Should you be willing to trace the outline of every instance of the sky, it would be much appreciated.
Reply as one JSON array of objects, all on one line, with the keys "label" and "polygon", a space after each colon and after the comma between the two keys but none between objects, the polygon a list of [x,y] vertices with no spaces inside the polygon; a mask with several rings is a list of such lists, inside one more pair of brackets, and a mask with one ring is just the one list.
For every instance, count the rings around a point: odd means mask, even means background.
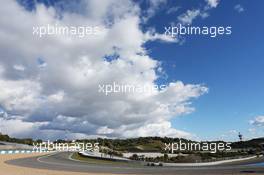
[{"label": "sky", "polygon": [[[103,1],[89,0],[64,1],[42,0],[36,1],[22,0],[3,1],[0,10],[1,15],[7,18],[0,18],[0,132],[16,137],[27,137],[47,139],[70,139],[94,137],[124,138],[128,137],[153,136],[183,137],[198,140],[217,140],[238,141],[238,132],[242,133],[245,139],[263,137],[264,131],[264,90],[263,29],[264,25],[262,9],[264,2],[260,1],[252,3],[248,0],[203,0],[199,1],[191,0],[187,1],[181,0],[107,0]],[[33,34],[33,27],[56,25],[61,26],[97,26],[101,31],[97,34],[79,38],[74,36],[48,35],[40,37]],[[232,30],[231,34],[212,37],[208,35],[178,35],[173,37],[167,34],[165,28],[178,25],[202,27],[225,27],[230,26]],[[145,93],[138,92],[128,93],[113,93],[106,95],[98,90],[100,86],[114,83],[143,86],[166,85],[164,92],[160,89]]]}]

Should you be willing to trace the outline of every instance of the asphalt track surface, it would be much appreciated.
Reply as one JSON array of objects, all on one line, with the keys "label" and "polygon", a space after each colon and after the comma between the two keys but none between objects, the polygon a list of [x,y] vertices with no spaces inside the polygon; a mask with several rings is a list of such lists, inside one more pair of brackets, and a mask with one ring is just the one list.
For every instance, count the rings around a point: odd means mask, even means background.
[{"label": "asphalt track surface", "polygon": [[131,167],[120,165],[121,166],[116,165],[112,165],[90,164],[86,162],[78,161],[70,159],[71,153],[65,152],[61,152],[59,153],[55,153],[43,156],[34,157],[18,159],[6,161],[5,163],[14,165],[18,166],[34,168],[54,170],[63,171],[78,172],[101,173],[105,174],[109,173],[114,174],[163,174],[161,175],[170,174],[176,174],[189,175],[196,174],[194,175],[201,174],[208,174],[206,175],[213,174],[248,174],[252,173],[264,175],[264,167],[260,166],[246,165],[241,164],[239,165],[234,164],[213,166],[193,167],[150,167],[146,166],[138,167]]}]

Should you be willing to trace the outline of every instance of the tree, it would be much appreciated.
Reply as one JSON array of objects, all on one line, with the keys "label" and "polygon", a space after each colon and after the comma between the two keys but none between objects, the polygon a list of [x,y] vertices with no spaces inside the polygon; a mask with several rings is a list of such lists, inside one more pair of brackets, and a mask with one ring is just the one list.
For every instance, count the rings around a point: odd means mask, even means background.
[{"label": "tree", "polygon": [[168,154],[164,154],[164,161],[168,161],[169,159],[169,158]]},{"label": "tree", "polygon": [[243,138],[242,134],[241,135],[240,131],[238,135],[240,142],[242,142]]},{"label": "tree", "polygon": [[131,158],[133,160],[138,160],[139,158],[137,154],[133,154]]}]

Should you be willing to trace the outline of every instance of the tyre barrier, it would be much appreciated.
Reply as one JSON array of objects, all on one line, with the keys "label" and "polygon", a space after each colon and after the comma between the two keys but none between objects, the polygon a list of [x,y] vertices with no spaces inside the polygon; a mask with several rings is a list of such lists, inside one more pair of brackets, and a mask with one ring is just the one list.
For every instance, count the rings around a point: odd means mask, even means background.
[{"label": "tyre barrier", "polygon": [[25,154],[36,153],[40,153],[49,152],[51,151],[44,150],[40,151],[26,150],[0,150],[0,155],[5,154]]}]

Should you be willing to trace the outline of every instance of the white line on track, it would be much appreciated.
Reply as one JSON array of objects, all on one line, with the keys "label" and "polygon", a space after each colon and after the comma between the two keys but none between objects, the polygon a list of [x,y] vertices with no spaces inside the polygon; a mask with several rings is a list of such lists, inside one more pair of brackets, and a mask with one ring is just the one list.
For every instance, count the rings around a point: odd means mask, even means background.
[{"label": "white line on track", "polygon": [[[87,165],[82,165],[74,164],[76,165],[70,164],[61,163],[55,162],[49,162],[41,160],[41,159],[55,155],[61,153],[59,152],[51,154],[43,156],[42,156],[38,158],[37,159],[38,162],[47,164],[56,165],[68,166],[87,167]],[[133,170],[135,169],[142,170],[147,168],[130,167],[124,167],[116,166],[112,166],[109,168],[124,169],[133,169]],[[69,158],[73,155],[71,154],[72,155],[68,156],[68,159],[72,161],[82,162],[84,163],[88,163],[84,161],[80,161],[75,159],[75,161],[73,158]],[[95,165],[89,164],[89,167],[98,168],[98,164],[97,166]]]}]

